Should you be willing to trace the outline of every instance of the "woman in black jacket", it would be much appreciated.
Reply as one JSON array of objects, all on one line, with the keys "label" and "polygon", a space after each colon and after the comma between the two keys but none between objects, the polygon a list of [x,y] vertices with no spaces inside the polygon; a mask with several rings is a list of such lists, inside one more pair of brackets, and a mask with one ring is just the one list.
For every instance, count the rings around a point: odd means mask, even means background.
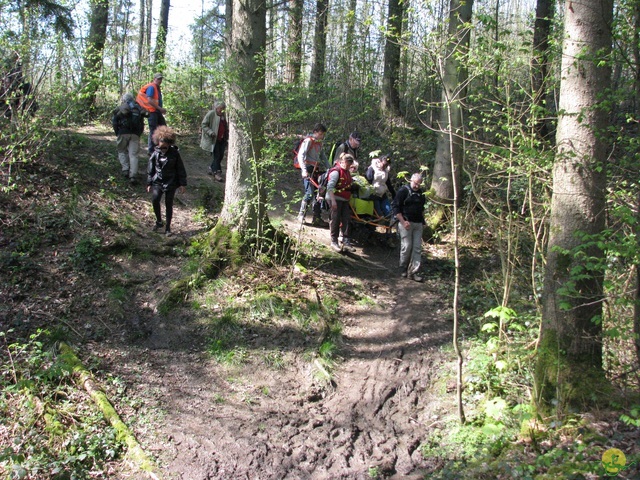
[{"label": "woman in black jacket", "polygon": [[173,202],[177,188],[183,194],[187,183],[187,174],[177,146],[175,145],[176,135],[174,130],[165,126],[159,126],[153,134],[153,141],[156,147],[149,159],[147,174],[147,192],[153,191],[152,202],[154,213],[156,217],[156,223],[153,230],[157,231],[164,226],[162,221],[160,204],[163,194],[165,194],[166,224],[165,236],[171,236],[171,223],[173,211]]}]

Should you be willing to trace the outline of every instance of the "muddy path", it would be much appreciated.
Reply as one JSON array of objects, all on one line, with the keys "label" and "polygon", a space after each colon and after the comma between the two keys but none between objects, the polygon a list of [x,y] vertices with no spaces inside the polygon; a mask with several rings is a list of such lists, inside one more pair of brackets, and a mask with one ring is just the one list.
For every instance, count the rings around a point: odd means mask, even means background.
[{"label": "muddy path", "polygon": [[[450,341],[452,325],[445,300],[438,293],[444,281],[433,274],[422,284],[397,277],[398,248],[360,244],[357,252],[318,270],[324,284],[356,284],[375,300],[374,304],[345,303],[338,308],[344,325],[336,367],[330,383],[320,384],[313,370],[314,364],[304,353],[309,340],[301,333],[277,324],[247,333],[247,348],[255,352],[278,349],[285,352],[278,368],[269,368],[257,360],[230,366],[213,361],[206,351],[206,325],[189,317],[187,310],[162,317],[153,309],[162,291],[179,276],[179,266],[169,258],[160,259],[151,268],[129,265],[148,287],[126,311],[127,329],[142,332],[134,338],[124,332],[103,343],[90,345],[93,354],[101,358],[105,368],[125,382],[128,395],[142,400],[138,417],[134,408],[124,413],[145,449],[155,456],[164,479],[330,479],[421,478],[436,466],[425,460],[418,448],[429,432],[452,407],[438,397],[434,388],[442,368],[450,368],[449,359],[443,358],[438,348]],[[146,242],[185,242],[199,230],[191,207],[206,189],[221,193],[224,186],[206,174],[207,158],[196,148],[181,148],[189,176],[188,192],[177,200],[173,230],[176,237],[169,240],[147,231],[139,234]],[[298,232],[285,201],[277,197],[274,218],[295,236]],[[305,226],[301,234],[305,241],[328,245],[328,231]],[[142,187],[130,187],[141,214],[152,220],[147,198]],[[298,188],[298,178],[295,173],[282,181],[292,189]],[[425,272],[429,272],[429,254],[425,254]]]}]

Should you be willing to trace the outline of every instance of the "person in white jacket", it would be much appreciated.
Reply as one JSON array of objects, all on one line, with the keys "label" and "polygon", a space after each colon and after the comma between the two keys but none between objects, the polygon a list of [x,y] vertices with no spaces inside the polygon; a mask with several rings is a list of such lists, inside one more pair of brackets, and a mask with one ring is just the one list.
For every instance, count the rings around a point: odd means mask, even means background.
[{"label": "person in white jacket", "polygon": [[385,217],[390,215],[391,210],[390,201],[387,194],[390,193],[391,197],[395,197],[395,191],[392,184],[390,176],[390,167],[391,157],[388,153],[377,158],[374,158],[371,163],[365,174],[367,179],[374,189],[374,194],[370,197],[374,202],[374,208],[378,214]]},{"label": "person in white jacket", "polygon": [[212,161],[208,171],[208,175],[213,175],[216,181],[223,181],[221,165],[228,142],[229,131],[225,113],[226,105],[224,101],[216,101],[212,110],[208,111],[201,123],[201,138],[200,147],[204,150],[212,154]]}]

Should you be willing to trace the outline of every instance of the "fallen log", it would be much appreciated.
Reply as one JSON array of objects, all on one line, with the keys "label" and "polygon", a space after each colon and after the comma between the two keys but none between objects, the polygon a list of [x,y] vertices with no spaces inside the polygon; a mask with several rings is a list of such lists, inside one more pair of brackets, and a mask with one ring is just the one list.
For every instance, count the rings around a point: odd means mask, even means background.
[{"label": "fallen log", "polygon": [[109,422],[116,432],[117,439],[122,442],[127,446],[127,451],[126,455],[130,462],[141,471],[145,473],[153,480],[159,480],[157,469],[154,463],[143,449],[128,426],[122,421],[119,415],[104,392],[97,384],[94,379],[92,374],[86,369],[73,350],[68,344],[61,342],[59,348],[62,361],[68,365],[73,372],[76,383],[78,386],[85,389],[102,412],[106,420]]}]

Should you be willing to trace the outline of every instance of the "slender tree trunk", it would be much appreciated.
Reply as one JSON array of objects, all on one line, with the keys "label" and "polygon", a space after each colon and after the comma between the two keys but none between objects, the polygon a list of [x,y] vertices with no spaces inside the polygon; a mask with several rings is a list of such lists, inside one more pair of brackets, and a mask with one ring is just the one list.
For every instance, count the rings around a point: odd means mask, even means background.
[{"label": "slender tree trunk", "polygon": [[161,5],[159,23],[156,39],[155,53],[154,66],[157,68],[161,68],[165,61],[166,43],[169,25],[169,18],[170,0],[161,0]]},{"label": "slender tree trunk", "polygon": [[147,65],[151,65],[151,44],[152,26],[153,14],[152,16],[153,8],[153,0],[139,0],[142,1],[146,1],[146,25],[145,32],[146,36],[145,51],[145,62]]},{"label": "slender tree trunk", "polygon": [[328,0],[317,0],[316,5],[316,22],[314,38],[314,47],[313,62],[310,77],[310,85],[311,89],[316,89],[323,84],[325,72],[326,50],[327,40],[326,35],[328,20],[328,13],[329,5]]},{"label": "slender tree trunk", "polygon": [[295,85],[299,85],[300,81],[302,62],[302,32],[303,0],[289,0],[289,13],[288,40],[285,75],[285,83]]},{"label": "slender tree trunk", "polygon": [[403,7],[403,0],[389,0],[387,32],[384,54],[383,88],[382,95],[382,113],[387,116],[398,117],[401,115],[400,106],[400,97],[398,88],[401,54],[400,42],[402,37]]},{"label": "slender tree trunk", "polygon": [[[636,2],[634,6],[634,15],[633,20],[634,24],[633,47],[632,49],[634,58],[635,70],[635,79],[634,83],[635,101],[636,118],[640,118],[640,3]],[[636,291],[634,309],[634,325],[636,356],[640,362],[640,265],[635,265],[636,275]],[[640,190],[637,194],[637,212],[638,222],[635,229],[636,237],[640,249]],[[640,177],[640,173],[636,173],[636,178]]]},{"label": "slender tree trunk", "polygon": [[[466,98],[468,73],[463,59],[468,51],[470,37],[468,25],[471,20],[473,4],[472,0],[467,1],[451,0],[448,32],[449,36],[448,49],[441,68],[442,74],[442,106],[438,128],[439,132],[438,136],[431,188],[439,201],[451,204],[454,198],[454,184],[460,187],[460,171],[462,166],[464,150],[463,111],[463,104]],[[459,190],[455,197],[460,199]],[[437,219],[434,223],[440,223],[441,219]],[[453,181],[453,175],[456,175],[456,182]],[[452,172],[452,164],[456,169]]]},{"label": "slender tree trunk", "polygon": [[108,0],[91,0],[90,29],[85,51],[81,79],[81,85],[83,101],[86,110],[93,110],[95,102],[97,91],[99,87],[103,61],[104,46],[106,41],[106,35],[108,22],[109,6]]},{"label": "slender tree trunk", "polygon": [[545,103],[547,92],[547,81],[549,73],[549,41],[552,23],[555,13],[555,0],[537,0],[536,9],[536,17],[534,27],[532,65],[532,78],[533,106],[537,120],[535,128],[537,133],[540,138],[544,139],[549,136],[551,128],[547,119],[547,111]]},{"label": "slender tree trunk", "polygon": [[[343,65],[343,73],[342,71],[344,85],[353,86],[352,81],[352,65],[354,57],[355,45],[354,47],[355,35],[355,30],[357,6],[357,0],[349,0],[349,9],[347,17],[346,31],[344,49],[344,53],[342,61]],[[349,89],[345,89],[346,92]]]},{"label": "slender tree trunk", "polygon": [[227,84],[227,102],[229,109],[230,137],[228,149],[227,176],[224,205],[220,219],[220,230],[226,228],[241,236],[255,238],[259,242],[268,223],[266,211],[266,197],[263,182],[263,168],[262,157],[264,145],[265,79],[266,19],[266,4],[261,0],[233,0],[230,42],[230,78],[234,79]]},{"label": "slender tree trunk", "polygon": [[[138,54],[138,63],[139,65],[143,63],[143,58],[146,33],[145,27],[146,23],[146,19],[145,8],[146,4],[145,0],[139,0],[139,21]],[[138,68],[137,74],[139,77],[140,71]]]},{"label": "slender tree trunk", "polygon": [[608,112],[599,106],[600,95],[610,87],[611,73],[608,58],[611,48],[611,25],[613,14],[613,0],[584,0],[580,3],[566,0],[564,40],[562,59],[556,158],[553,170],[553,188],[550,218],[550,231],[543,291],[541,339],[538,352],[535,381],[538,404],[543,408],[557,401],[560,413],[566,405],[580,406],[598,392],[599,382],[604,381],[602,366],[602,331],[603,271],[593,266],[603,259],[603,253],[593,242],[585,244],[584,235],[598,235],[605,227],[605,198],[608,143],[604,133],[608,123]]}]

